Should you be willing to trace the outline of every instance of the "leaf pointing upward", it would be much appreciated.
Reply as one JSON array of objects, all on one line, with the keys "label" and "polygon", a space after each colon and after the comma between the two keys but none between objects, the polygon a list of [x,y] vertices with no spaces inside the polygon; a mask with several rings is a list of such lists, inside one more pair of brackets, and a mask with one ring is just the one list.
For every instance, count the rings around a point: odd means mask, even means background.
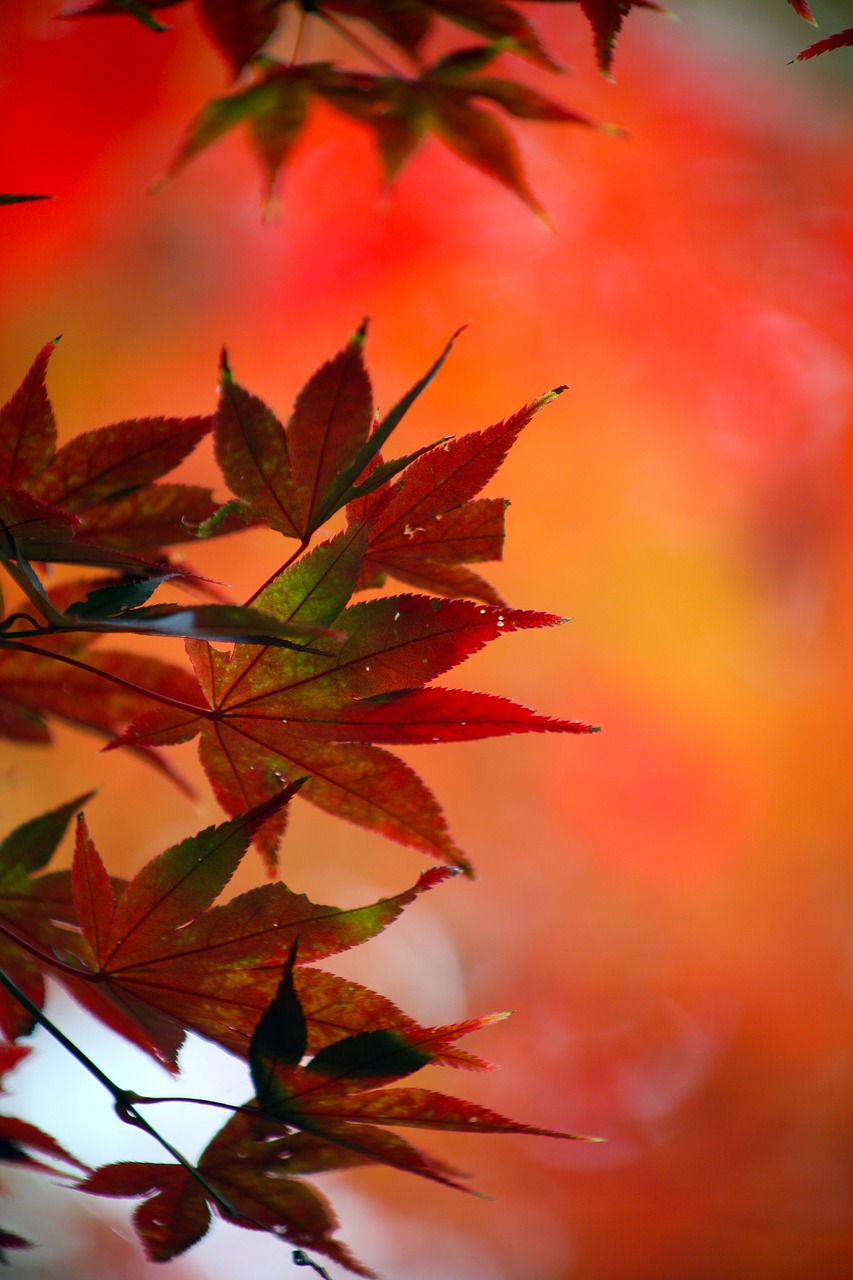
[{"label": "leaf pointing upward", "polygon": [[350,500],[352,488],[406,412],[435,375],[449,352],[453,338],[428,372],[370,434],[374,414],[371,388],[363,357],[366,321],[340,353],[321,367],[300,392],[287,425],[283,426],[269,407],[234,381],[225,352],[222,357],[219,407],[213,424],[217,457],[225,479],[234,494],[245,501],[252,512],[282,534],[307,541],[314,531]]}]

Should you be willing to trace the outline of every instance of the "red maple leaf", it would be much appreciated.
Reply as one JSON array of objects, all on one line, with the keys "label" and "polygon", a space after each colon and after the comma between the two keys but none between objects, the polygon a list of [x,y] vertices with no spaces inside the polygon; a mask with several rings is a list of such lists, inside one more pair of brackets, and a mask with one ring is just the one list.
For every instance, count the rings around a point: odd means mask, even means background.
[{"label": "red maple leaf", "polygon": [[360,1276],[371,1277],[375,1274],[362,1265],[344,1244],[332,1238],[338,1222],[326,1198],[294,1173],[325,1171],[320,1152],[315,1160],[299,1134],[270,1141],[268,1132],[257,1133],[249,1119],[238,1113],[224,1126],[203,1152],[197,1167],[204,1181],[233,1211],[224,1215],[221,1202],[212,1201],[202,1186],[185,1168],[175,1164],[124,1162],[102,1166],[77,1186],[79,1190],[107,1197],[144,1197],[134,1214],[134,1225],[147,1256],[154,1261],[167,1262],[199,1241],[209,1230],[212,1211],[247,1229],[267,1229],[294,1246],[320,1253]]},{"label": "red maple leaf", "polygon": [[505,500],[490,498],[474,500],[506,458],[508,451],[535,413],[566,389],[562,387],[539,398],[504,421],[484,430],[439,443],[411,463],[400,479],[368,497],[354,500],[347,508],[350,521],[368,520],[370,533],[359,585],[382,586],[387,572],[407,584],[442,595],[465,596],[500,606],[506,603],[488,582],[464,566],[472,562],[501,559],[503,553]]},{"label": "red maple leaf", "polygon": [[[74,918],[81,932],[79,939],[66,933],[58,951],[63,958],[56,966],[57,975],[96,1016],[172,1069],[186,1030],[192,1030],[245,1057],[257,1017],[273,997],[284,956],[298,935],[301,963],[314,962],[358,944],[380,932],[415,898],[441,882],[450,873],[437,869],[426,873],[407,891],[361,908],[346,909],[314,903],[280,883],[264,885],[217,907],[211,905],[230,879],[254,832],[288,802],[297,787],[291,787],[230,822],[202,832],[158,856],[127,885],[111,881],[81,817],[71,877]],[[368,998],[359,1013],[361,988],[324,982],[328,976],[309,969],[299,976],[309,1007],[321,1011],[323,1020],[312,1033],[312,1043],[319,1047],[370,1023],[376,1012]],[[456,1028],[423,1029],[412,1023],[413,1033],[434,1044],[436,1053],[444,1052]],[[332,1009],[335,1004],[348,1008],[349,1020],[337,1027]],[[479,1059],[457,1065],[481,1066]]]},{"label": "red maple leaf", "polygon": [[[366,526],[353,526],[280,573],[254,602],[273,616],[333,625],[347,637],[335,653],[326,655],[244,645],[229,656],[193,640],[187,646],[210,710],[205,716],[162,709],[143,716],[113,744],[163,745],[201,735],[201,759],[225,811],[237,813],[277,792],[283,780],[309,775],[302,794],[318,806],[467,870],[468,862],[451,839],[437,802],[408,764],[369,742],[369,717],[353,732],[348,717],[353,710],[358,717],[367,700],[421,688],[487,643],[516,629],[556,625],[561,620],[554,615],[423,596],[390,597],[346,606],[358,578],[368,535]],[[478,704],[484,717],[466,736],[465,724],[431,735],[439,740],[490,733],[548,729],[578,733],[578,722],[547,722],[517,708],[498,726],[497,707],[487,699]],[[270,864],[285,825],[281,816],[261,829],[258,840]],[[394,699],[377,719],[375,739],[387,742]],[[398,703],[403,725],[409,707]]]},{"label": "red maple leaf", "polygon": [[[211,428],[211,418],[155,418],[123,422],[81,434],[57,449],[55,420],[45,385],[46,366],[56,343],[44,346],[16,392],[0,410],[0,554],[5,561],[52,561],[88,564],[146,575],[154,564],[161,572],[165,545],[194,539],[193,526],[211,518],[217,509],[209,491],[196,486],[158,485],[157,480],[179,464]],[[212,531],[221,534],[246,525],[239,514],[232,513]]]}]

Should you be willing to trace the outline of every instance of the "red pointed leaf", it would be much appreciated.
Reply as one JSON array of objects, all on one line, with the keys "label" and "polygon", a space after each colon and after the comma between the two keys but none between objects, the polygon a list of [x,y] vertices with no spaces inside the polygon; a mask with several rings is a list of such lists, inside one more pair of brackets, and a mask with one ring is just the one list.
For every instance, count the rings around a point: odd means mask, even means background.
[{"label": "red pointed leaf", "polygon": [[26,486],[30,485],[46,467],[53,455],[56,439],[56,429],[52,409],[46,392],[45,379],[47,364],[56,342],[46,345],[39,353],[20,387],[0,410],[0,484]]},{"label": "red pointed leaf", "polygon": [[331,513],[327,508],[329,495],[366,442],[373,418],[372,391],[363,358],[364,332],[360,329],[344,350],[321,368],[309,381],[298,396],[287,429],[295,482],[300,495],[305,531],[313,530]]},{"label": "red pointed leaf", "polygon": [[262,82],[266,96],[266,109],[255,112],[249,121],[249,129],[252,146],[260,160],[264,177],[264,196],[267,208],[274,208],[274,197],[281,170],[298,140],[307,122],[311,98],[311,85],[310,72],[306,75],[306,69],[298,67],[277,67],[264,73]]},{"label": "red pointed leaf", "polygon": [[246,502],[255,513],[272,527],[289,536],[301,537],[299,499],[293,479],[287,438],[283,426],[272,412],[261,400],[247,392],[234,381],[223,353],[221,372],[219,405],[214,422],[214,436],[217,459],[231,491]]},{"label": "red pointed leaf", "polygon": [[72,888],[74,908],[77,920],[91,951],[93,966],[100,967],[107,959],[107,941],[112,932],[115,913],[115,897],[109,875],[92,841],[82,814],[78,818],[75,853],[72,868]]},{"label": "red pointed leaf", "polygon": [[327,0],[323,7],[332,11],[355,17],[368,23],[414,59],[430,25],[429,5],[420,3],[414,3],[410,0]]},{"label": "red pointed leaf", "polygon": [[422,523],[408,523],[376,534],[369,547],[369,558],[396,575],[396,567],[409,568],[416,574],[421,565],[431,567],[437,564],[455,565],[488,560],[499,560],[502,556],[505,531],[504,520],[507,504],[506,500],[486,498],[464,503],[453,510],[430,517],[424,516]]},{"label": "red pointed leaf", "polygon": [[496,180],[515,194],[540,218],[547,220],[544,209],[527,182],[518,148],[512,136],[494,115],[471,105],[467,94],[437,88],[430,93],[430,104],[433,115],[432,129],[451,150],[467,163]]},{"label": "red pointed leaf", "polygon": [[431,687],[425,689],[391,695],[386,699],[351,704],[348,710],[339,714],[333,727],[328,730],[340,740],[382,742],[401,745],[431,742],[454,742],[525,732],[590,733],[595,727],[580,721],[563,721],[540,715],[507,699],[485,694]]},{"label": "red pointed leaf", "polygon": [[160,418],[126,421],[79,435],[60,448],[47,471],[43,473],[33,491],[41,499],[75,513],[93,504],[115,498],[128,490],[147,484],[174,469],[195,447],[211,427],[211,418]]},{"label": "red pointed leaf", "polygon": [[599,68],[606,76],[610,74],[617,37],[621,31],[624,19],[633,7],[641,7],[661,11],[661,6],[651,0],[580,0],[580,4],[593,29],[595,49]]},{"label": "red pointed leaf", "polygon": [[577,1135],[532,1126],[513,1121],[485,1107],[421,1088],[388,1088],[361,1093],[343,1092],[332,1086],[326,1091],[311,1082],[304,1095],[294,1095],[294,1108],[303,1108],[313,1117],[366,1121],[372,1124],[426,1128],[464,1132],[507,1133],[523,1133],[548,1137],[577,1138]]},{"label": "red pointed leaf", "polygon": [[812,25],[818,25],[813,15],[807,0],[789,0],[789,2],[797,14]]},{"label": "red pointed leaf", "polygon": [[205,1197],[198,1183],[179,1165],[122,1162],[97,1168],[77,1189],[96,1195],[119,1197],[148,1196],[134,1213],[134,1224],[148,1259],[160,1262],[169,1261],[189,1248],[205,1235],[210,1225],[210,1211]]},{"label": "red pointed leaf", "polygon": [[853,45],[853,28],[848,28],[813,44],[801,52],[793,61],[797,62],[803,61],[836,49]]},{"label": "red pointed leaf", "polygon": [[[218,1042],[231,1051],[246,1054],[257,1019],[273,998],[284,959],[298,939],[300,962],[321,959],[362,942],[386,928],[416,897],[448,878],[445,870],[431,870],[407,891],[364,907],[347,909],[314,903],[280,883],[262,886],[215,908],[208,905],[227,881],[255,829],[288,797],[283,792],[274,801],[186,841],[150,862],[121,893],[110,924],[104,904],[107,889],[100,877],[98,857],[89,845],[79,844],[74,870],[76,915],[87,946],[75,948],[81,975],[64,970],[58,976],[90,1011],[118,1032],[171,1067],[187,1028]],[[428,1032],[417,1029],[418,1035],[452,1041],[460,1032],[447,1029]],[[329,1043],[328,1032],[311,1032],[312,1043]],[[65,935],[64,952],[75,944]]]},{"label": "red pointed leaf", "polygon": [[[69,654],[60,658],[56,646],[50,649],[45,646],[43,654],[6,648],[0,651],[0,696],[23,711],[55,716],[81,727],[114,735],[135,717],[150,709],[157,693],[189,704],[201,702],[198,687],[191,675],[178,668],[145,656],[99,650],[89,655],[86,669],[75,665]],[[149,690],[152,696],[147,696],[117,681]],[[103,673],[115,679],[105,679],[97,673]]]},{"label": "red pointed leaf", "polygon": [[53,1173],[58,1172],[55,1168],[33,1158],[23,1148],[28,1148],[67,1164],[71,1164],[82,1170],[87,1171],[88,1167],[68,1153],[66,1149],[53,1138],[35,1125],[3,1114],[0,1118],[0,1159]]},{"label": "red pointed leaf", "polygon": [[517,51],[539,65],[555,71],[558,67],[546,52],[530,23],[518,11],[514,6],[498,0],[428,0],[428,8],[445,18],[486,37],[491,41],[508,42]]}]

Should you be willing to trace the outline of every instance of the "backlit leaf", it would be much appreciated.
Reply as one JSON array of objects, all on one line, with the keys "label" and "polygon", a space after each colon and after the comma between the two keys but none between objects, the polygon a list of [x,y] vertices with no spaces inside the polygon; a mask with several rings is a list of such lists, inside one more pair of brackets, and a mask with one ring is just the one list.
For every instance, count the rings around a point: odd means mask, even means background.
[{"label": "backlit leaf", "polygon": [[836,49],[853,45],[853,28],[848,28],[813,44],[801,52],[793,61],[798,62],[803,61]]}]

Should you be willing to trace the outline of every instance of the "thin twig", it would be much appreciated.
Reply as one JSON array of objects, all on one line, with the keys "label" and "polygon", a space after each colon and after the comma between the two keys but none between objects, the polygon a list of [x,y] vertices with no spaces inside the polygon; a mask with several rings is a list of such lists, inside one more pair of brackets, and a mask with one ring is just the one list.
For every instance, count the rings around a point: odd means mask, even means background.
[{"label": "thin twig", "polygon": [[362,40],[331,14],[322,9],[317,9],[315,14],[328,24],[346,41],[352,45],[376,65],[396,79],[401,79],[401,71]]}]

